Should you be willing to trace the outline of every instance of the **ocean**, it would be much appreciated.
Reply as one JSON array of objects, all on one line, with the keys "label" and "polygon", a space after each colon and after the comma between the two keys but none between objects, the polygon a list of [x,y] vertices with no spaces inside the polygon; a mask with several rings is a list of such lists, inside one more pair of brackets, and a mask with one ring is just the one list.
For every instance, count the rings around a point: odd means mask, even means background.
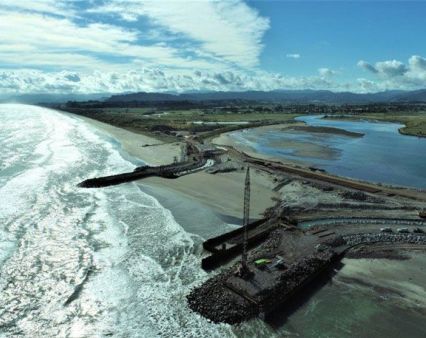
[{"label": "ocean", "polygon": [[76,184],[89,177],[110,174],[134,169],[135,165],[122,157],[116,144],[93,129],[83,121],[49,109],[23,105],[0,105],[1,130],[0,139],[0,336],[51,337],[91,337],[112,335],[122,337],[194,337],[207,336],[214,337],[233,336],[230,328],[224,325],[213,325],[187,309],[185,297],[191,287],[208,277],[200,267],[202,237],[186,232],[175,220],[171,212],[163,207],[156,199],[141,191],[135,183],[100,189],[81,189]]},{"label": "ocean", "polygon": [[185,297],[192,288],[210,277],[200,266],[203,239],[216,232],[224,232],[231,226],[217,221],[201,205],[168,195],[166,205],[177,205],[180,210],[166,209],[158,200],[134,183],[99,189],[78,189],[77,184],[86,178],[131,170],[140,162],[123,153],[118,142],[71,115],[33,106],[7,104],[0,107],[0,337],[124,337],[329,337],[399,337],[404,334],[410,337],[424,337],[426,333],[424,325],[426,294],[424,285],[426,255],[416,253],[410,261],[345,260],[343,268],[321,289],[308,298],[291,314],[277,313],[270,323],[255,319],[235,327],[212,323],[189,310]]}]

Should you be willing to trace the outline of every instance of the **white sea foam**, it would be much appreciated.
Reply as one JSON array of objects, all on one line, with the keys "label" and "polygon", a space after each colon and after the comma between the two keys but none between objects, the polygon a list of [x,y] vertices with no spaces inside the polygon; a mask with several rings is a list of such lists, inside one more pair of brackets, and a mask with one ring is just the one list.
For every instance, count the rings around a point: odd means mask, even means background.
[{"label": "white sea foam", "polygon": [[[96,337],[111,334],[120,337],[198,337],[205,336],[214,337],[233,336],[229,326],[212,324],[188,310],[185,297],[191,287],[208,277],[200,268],[199,253],[200,239],[189,234],[176,222],[170,212],[162,207],[157,200],[141,191],[134,183],[97,190],[77,188],[76,184],[88,177],[104,175],[133,169],[133,165],[122,158],[116,146],[108,142],[83,122],[61,113],[43,108],[20,105],[0,105],[2,124],[0,140],[3,151],[0,157],[0,243],[0,335],[37,337],[44,336]],[[70,298],[76,290],[80,291]]]}]

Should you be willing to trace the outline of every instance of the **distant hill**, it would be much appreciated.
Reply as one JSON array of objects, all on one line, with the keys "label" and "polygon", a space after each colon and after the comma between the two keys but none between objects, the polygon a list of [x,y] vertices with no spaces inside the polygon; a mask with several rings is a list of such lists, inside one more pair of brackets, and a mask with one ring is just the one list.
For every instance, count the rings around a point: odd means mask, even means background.
[{"label": "distant hill", "polygon": [[422,89],[422,90],[407,92],[401,95],[396,97],[396,101],[403,102],[426,102],[426,89]]},{"label": "distant hill", "polygon": [[0,103],[21,103],[26,104],[49,103],[61,103],[69,101],[82,101],[80,102],[91,100],[103,100],[108,98],[111,94],[22,94],[24,95],[8,96],[4,96],[0,99]]},{"label": "distant hill", "polygon": [[294,90],[266,91],[225,92],[188,93],[184,94],[147,93],[143,92],[139,93],[116,95],[111,96],[107,101],[110,102],[132,102],[136,101],[143,102],[151,102],[160,101],[164,102],[171,101],[227,101],[232,100],[255,101],[280,102],[291,103],[325,103],[346,104],[383,103],[412,102],[426,102],[426,89],[415,91],[387,91],[383,92],[362,94],[347,92],[335,92],[324,90]]},{"label": "distant hill", "polygon": [[64,103],[68,101],[80,101],[80,102],[92,100],[104,101],[112,103],[127,102],[146,102],[213,101],[259,101],[268,102],[304,104],[314,103],[333,104],[356,104],[379,103],[405,103],[409,102],[418,103],[426,103],[426,89],[412,91],[387,91],[375,93],[367,93],[363,94],[348,92],[334,92],[326,90],[287,90],[265,91],[223,92],[200,92],[179,94],[165,93],[150,93],[144,92],[114,95],[108,94],[28,94],[0,98],[0,103],[9,102],[15,102],[31,104],[44,103],[48,104],[57,103]]}]

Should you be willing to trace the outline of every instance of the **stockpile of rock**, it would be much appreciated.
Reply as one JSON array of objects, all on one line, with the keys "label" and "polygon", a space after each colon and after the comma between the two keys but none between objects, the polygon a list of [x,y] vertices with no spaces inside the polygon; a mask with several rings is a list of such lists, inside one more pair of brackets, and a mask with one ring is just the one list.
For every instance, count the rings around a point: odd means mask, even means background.
[{"label": "stockpile of rock", "polygon": [[417,210],[416,206],[410,206],[408,205],[404,206],[394,205],[396,206],[382,205],[379,206],[375,204],[357,203],[341,202],[339,203],[318,203],[316,207],[319,209],[348,209],[371,210]]},{"label": "stockpile of rock", "polygon": [[343,237],[341,235],[333,237],[328,240],[326,240],[323,244],[333,248],[348,244],[347,243]]},{"label": "stockpile of rock", "polygon": [[358,191],[345,191],[340,194],[343,198],[348,199],[360,201],[366,201],[368,197],[364,192]]},{"label": "stockpile of rock", "polygon": [[330,264],[335,254],[332,250],[327,250],[327,251],[314,254],[306,257],[298,262],[293,264],[284,272],[279,277],[279,283],[277,283],[273,289],[265,289],[259,294],[257,299],[263,308],[273,307],[278,305],[294,292],[298,288],[302,287],[326,267]]},{"label": "stockpile of rock", "polygon": [[256,248],[249,252],[249,260],[253,261],[260,258],[271,257],[275,256],[276,251],[281,241],[282,235],[282,229],[277,229],[270,232],[267,239],[257,248]]},{"label": "stockpile of rock", "polygon": [[324,267],[328,266],[334,255],[334,251],[328,251],[314,254],[307,257],[294,264],[277,276],[277,281],[272,288],[266,288],[256,295],[256,300],[260,306],[248,301],[229,290],[225,285],[226,280],[231,276],[235,269],[230,269],[210,279],[198,288],[193,289],[187,297],[189,308],[216,323],[221,322],[232,324],[239,323],[253,318],[266,309],[276,307],[295,291],[299,288],[303,286],[320,272]]},{"label": "stockpile of rock", "polygon": [[193,289],[187,297],[189,307],[194,311],[200,314],[204,317],[216,323],[223,322],[223,323],[234,324],[239,323],[254,317],[259,313],[258,307],[242,298],[237,296],[224,286],[227,279],[234,270],[229,270],[210,279],[198,288]]},{"label": "stockpile of rock", "polygon": [[360,244],[379,243],[397,243],[418,244],[422,244],[426,245],[426,234],[410,233],[401,233],[397,234],[387,233],[363,233],[361,234],[355,234],[343,236],[343,240],[344,239],[348,245],[352,246]]}]

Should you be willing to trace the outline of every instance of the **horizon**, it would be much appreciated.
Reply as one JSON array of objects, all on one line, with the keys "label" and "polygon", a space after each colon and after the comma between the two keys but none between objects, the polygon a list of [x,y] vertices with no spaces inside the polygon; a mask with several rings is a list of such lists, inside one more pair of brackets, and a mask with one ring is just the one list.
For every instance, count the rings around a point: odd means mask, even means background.
[{"label": "horizon", "polygon": [[186,2],[183,9],[180,1],[95,0],[90,2],[78,0],[44,0],[36,2],[23,0],[16,4],[9,4],[4,0],[0,0],[0,50],[0,97],[30,94],[60,94],[67,95],[98,94],[107,95],[143,92],[160,93],[269,91],[284,90],[328,90],[333,92],[376,93],[393,90],[412,91],[426,88],[426,45],[420,41],[418,32],[426,30],[426,24],[422,16],[426,7],[425,2],[305,1],[250,1],[236,0],[226,1],[204,0]]},{"label": "horizon", "polygon": [[[267,91],[257,90],[237,90],[233,91],[219,90],[198,90],[200,91],[191,90],[183,92],[169,91],[162,92],[156,91],[119,92],[115,93],[51,93],[47,92],[43,93],[24,93],[13,95],[2,95],[0,92],[0,103],[21,104],[65,103],[65,101],[77,101],[81,102],[88,101],[101,101],[110,99],[114,97],[149,94],[154,95],[168,95],[177,97],[188,95],[229,94],[264,93],[262,94],[275,93],[291,94],[302,93],[315,95],[321,92],[331,93],[333,95],[342,95],[346,94],[361,97],[372,95],[378,96],[377,99],[372,101],[356,102],[360,104],[371,103],[398,103],[398,101],[402,103],[408,103],[425,102],[423,98],[419,100],[406,99],[401,101],[401,95],[417,93],[426,94],[426,88],[422,88],[414,90],[408,90],[398,89],[394,90],[390,89],[381,91],[371,92],[336,91],[325,89],[276,89]],[[297,102],[301,103],[298,98],[283,98],[270,101],[282,102],[283,104],[286,101],[295,103]],[[395,102],[391,98],[383,99],[379,94],[390,94],[391,93],[398,95],[393,98],[400,99]],[[313,99],[320,104],[327,103],[338,103],[328,100],[323,100]],[[340,103],[351,104],[357,104],[349,99],[347,99]],[[225,98],[219,98],[216,100],[228,100]],[[306,102],[313,103],[312,99]],[[39,101],[44,99],[48,101]],[[252,99],[255,101],[259,99]],[[159,98],[157,101],[161,101]]]},{"label": "horizon", "polygon": [[0,0],[0,196],[4,196],[0,208],[0,337],[182,337],[265,338],[426,337],[426,156],[426,35],[426,0],[415,1],[373,0]]}]

